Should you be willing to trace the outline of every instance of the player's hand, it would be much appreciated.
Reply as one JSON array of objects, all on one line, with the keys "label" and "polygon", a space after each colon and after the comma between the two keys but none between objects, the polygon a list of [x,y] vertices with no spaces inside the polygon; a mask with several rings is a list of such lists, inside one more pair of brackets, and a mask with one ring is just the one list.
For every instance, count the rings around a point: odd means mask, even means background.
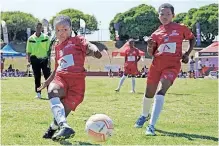
[{"label": "player's hand", "polygon": [[153,38],[149,38],[147,41],[147,44],[148,48],[154,48],[156,46],[156,42],[151,39]]},{"label": "player's hand", "polygon": [[147,50],[149,55],[152,56],[153,56],[155,45],[156,47],[156,42],[151,39],[153,38],[148,38],[147,43]]},{"label": "player's hand", "polygon": [[99,51],[95,51],[94,54],[95,58],[96,58],[100,59],[102,56],[102,55]]},{"label": "player's hand", "polygon": [[189,57],[188,53],[184,53],[182,57],[182,62],[186,64],[189,62]]},{"label": "player's hand", "polygon": [[37,91],[40,91],[47,87],[49,84],[48,82],[44,82],[44,84],[43,82],[39,88],[37,88]]}]

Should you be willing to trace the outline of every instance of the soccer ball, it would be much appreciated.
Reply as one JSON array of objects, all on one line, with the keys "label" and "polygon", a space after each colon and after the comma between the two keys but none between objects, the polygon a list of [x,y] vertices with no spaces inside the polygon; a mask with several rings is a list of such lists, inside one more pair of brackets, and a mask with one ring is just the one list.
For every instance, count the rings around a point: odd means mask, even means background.
[{"label": "soccer ball", "polygon": [[89,137],[94,140],[98,142],[103,142],[107,140],[108,138],[112,136],[113,130],[113,121],[107,115],[103,114],[97,114],[93,115],[88,119],[86,123],[85,130]]}]

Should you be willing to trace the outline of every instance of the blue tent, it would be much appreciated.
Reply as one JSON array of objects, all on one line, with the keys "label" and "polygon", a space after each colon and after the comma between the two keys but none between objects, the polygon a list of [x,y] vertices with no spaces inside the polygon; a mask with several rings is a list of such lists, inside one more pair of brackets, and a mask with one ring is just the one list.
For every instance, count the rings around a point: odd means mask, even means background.
[{"label": "blue tent", "polygon": [[27,55],[25,53],[17,52],[15,51],[11,45],[7,44],[8,45],[5,45],[1,51],[2,54],[3,52],[3,57],[24,57]]}]

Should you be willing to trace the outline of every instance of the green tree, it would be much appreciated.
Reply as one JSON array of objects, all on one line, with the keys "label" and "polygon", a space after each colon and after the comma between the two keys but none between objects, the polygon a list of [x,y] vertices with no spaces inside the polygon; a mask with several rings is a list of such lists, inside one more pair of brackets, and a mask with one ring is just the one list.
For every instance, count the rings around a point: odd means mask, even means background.
[{"label": "green tree", "polygon": [[[200,24],[201,35],[201,39],[204,44],[208,44],[212,43],[212,42],[218,34],[218,5],[216,4],[212,4],[208,5],[201,7],[200,8],[193,11],[192,15],[188,13],[185,20],[184,19],[185,24],[189,26],[192,30],[195,34],[196,32],[196,23],[199,22]],[[190,17],[190,21],[189,19]]]},{"label": "green tree", "polygon": [[6,23],[8,31],[9,39],[10,41],[14,41],[16,39],[20,40],[24,39],[28,39],[25,37],[27,37],[26,30],[27,28],[31,28],[31,30],[35,30],[35,25],[39,20],[32,15],[30,14],[18,11],[8,11],[6,12],[1,12],[1,20],[4,20]]},{"label": "green tree", "polygon": [[174,18],[173,21],[177,23],[183,23],[185,16],[186,18],[187,13],[181,13],[177,14]]},{"label": "green tree", "polygon": [[72,28],[74,31],[78,31],[80,27],[80,19],[81,19],[85,20],[86,24],[86,28],[90,30],[90,31],[94,31],[97,30],[98,26],[98,23],[96,18],[94,17],[96,16],[85,14],[82,12],[78,10],[74,9],[67,9],[60,11],[55,17],[54,15],[50,21],[50,24],[53,24],[53,21],[56,16],[61,15],[65,15],[70,17],[72,22]]},{"label": "green tree", "polygon": [[120,23],[119,30],[119,32],[120,40],[124,40],[128,38],[137,38],[141,40],[142,40],[144,36],[149,36],[156,30],[160,23],[158,18],[158,14],[155,9],[154,7],[143,4],[140,5],[136,7],[134,7],[127,11],[123,13],[118,13],[110,23],[109,29],[110,31],[111,36],[110,36],[112,40],[115,40],[115,31],[114,24],[119,23]]}]

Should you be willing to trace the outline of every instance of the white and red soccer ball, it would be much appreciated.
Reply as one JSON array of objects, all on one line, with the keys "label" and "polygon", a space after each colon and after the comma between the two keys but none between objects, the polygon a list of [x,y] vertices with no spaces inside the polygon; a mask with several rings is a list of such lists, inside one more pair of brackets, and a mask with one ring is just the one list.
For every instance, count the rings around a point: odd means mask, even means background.
[{"label": "white and red soccer ball", "polygon": [[90,138],[91,138],[96,141],[101,142],[103,142],[107,140],[108,138],[112,136],[113,132],[113,121],[107,115],[103,114],[94,114],[96,115],[92,115],[87,121],[85,127],[86,132]]}]

